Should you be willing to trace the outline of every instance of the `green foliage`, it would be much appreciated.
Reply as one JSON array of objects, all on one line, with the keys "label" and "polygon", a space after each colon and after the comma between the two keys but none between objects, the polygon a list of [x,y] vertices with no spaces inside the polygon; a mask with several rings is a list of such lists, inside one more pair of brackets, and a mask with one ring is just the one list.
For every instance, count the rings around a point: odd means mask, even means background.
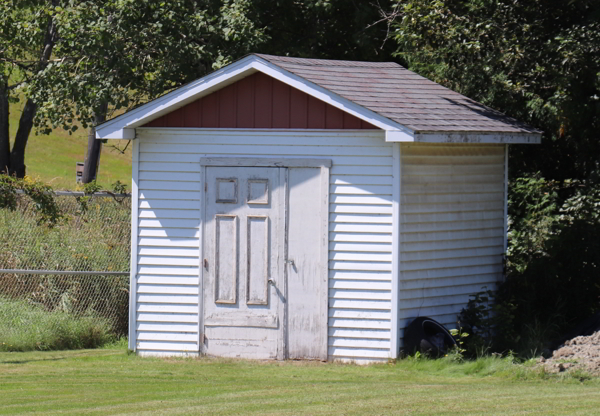
[{"label": "green foliage", "polygon": [[381,11],[390,8],[391,0],[380,0],[375,4],[371,2],[361,2],[342,0],[252,0],[249,17],[258,27],[262,27],[269,39],[259,46],[261,53],[312,58],[381,61],[390,60],[394,47],[393,42],[385,42],[388,32],[386,23],[374,24],[382,18]]},{"label": "green foliage", "polygon": [[509,189],[509,240],[507,269],[508,277],[496,292],[486,291],[476,294],[461,313],[460,321],[473,336],[466,345],[470,354],[489,348],[493,351],[515,350],[525,357],[541,353],[556,339],[574,325],[600,310],[600,238],[600,185],[573,181],[558,182],[544,180],[536,175],[513,180]]},{"label": "green foliage", "polygon": [[108,103],[112,112],[131,108],[204,75],[246,53],[264,39],[262,32],[246,16],[250,0],[176,0],[165,2],[149,0],[117,0],[103,1],[90,0],[78,2],[69,2],[56,16],[61,38],[54,51],[58,59],[47,67],[41,76],[29,85],[28,93],[40,105],[35,121],[41,131],[48,132],[57,127],[74,132],[78,120],[84,128],[93,124],[94,113]]},{"label": "green foliage", "polygon": [[597,133],[600,128],[600,3],[587,0],[560,2],[544,0],[513,1],[509,0],[409,0],[396,3],[395,39],[398,47],[397,56],[405,61],[411,69],[446,86],[505,113],[542,129],[545,133],[541,146],[514,146],[511,150],[511,174],[516,177],[526,173],[542,172],[542,177],[558,180],[569,179],[590,179],[598,177],[600,146]]},{"label": "green foliage", "polygon": [[96,316],[78,317],[60,310],[48,311],[41,306],[18,300],[10,300],[0,297],[0,351],[10,351],[57,350],[91,348],[96,348],[113,341],[114,337],[111,326],[107,320]]},{"label": "green foliage", "polygon": [[55,226],[65,218],[59,208],[54,197],[54,193],[51,187],[41,182],[28,177],[22,179],[18,179],[4,174],[0,174],[0,209],[16,210],[18,201],[21,197],[17,191],[22,191],[25,196],[29,198],[37,215],[37,225],[44,225],[51,228]]},{"label": "green foliage", "polygon": [[112,189],[115,194],[126,194],[127,192],[127,185],[123,183],[119,180],[118,180],[112,184]]}]

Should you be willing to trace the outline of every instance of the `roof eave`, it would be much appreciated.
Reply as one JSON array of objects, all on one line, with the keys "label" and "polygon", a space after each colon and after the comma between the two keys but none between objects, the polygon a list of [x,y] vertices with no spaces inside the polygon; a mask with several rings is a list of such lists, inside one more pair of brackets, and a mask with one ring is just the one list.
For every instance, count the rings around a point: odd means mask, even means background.
[{"label": "roof eave", "polygon": [[541,140],[542,132],[537,131],[529,132],[506,132],[474,131],[419,131],[414,134],[414,142],[427,143],[470,143],[493,144],[540,144]]}]

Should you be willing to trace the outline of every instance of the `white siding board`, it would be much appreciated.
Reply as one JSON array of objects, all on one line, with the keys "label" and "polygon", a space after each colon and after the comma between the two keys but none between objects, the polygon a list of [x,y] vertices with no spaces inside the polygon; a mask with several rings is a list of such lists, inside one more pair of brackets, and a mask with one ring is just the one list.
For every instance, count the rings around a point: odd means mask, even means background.
[{"label": "white siding board", "polygon": [[360,280],[387,281],[391,281],[391,272],[380,271],[376,272],[370,271],[346,271],[334,270],[330,269],[329,274],[329,279],[336,280],[338,279],[343,280]]},{"label": "white siding board", "polygon": [[139,340],[137,343],[137,348],[142,351],[146,350],[165,351],[171,351],[183,353],[188,352],[193,353],[197,353],[198,349],[198,344],[193,342],[177,342],[151,341]]},{"label": "white siding board", "polygon": [[199,240],[195,238],[180,238],[172,237],[170,238],[138,238],[138,247],[190,247],[199,248]]},{"label": "white siding board", "polygon": [[179,351],[197,351],[198,343],[161,335],[170,331],[150,330],[163,327],[172,315],[175,322],[184,323],[197,317],[198,300],[196,280],[199,276],[200,218],[201,184],[199,158],[210,156],[221,157],[283,157],[288,158],[321,157],[333,160],[330,172],[329,287],[329,358],[355,359],[367,362],[388,358],[390,345],[391,283],[392,145],[384,141],[384,132],[273,132],[247,133],[219,130],[189,133],[182,129],[138,129],[140,152],[140,176],[138,281],[142,291],[137,294],[137,316],[147,325],[136,342],[140,351],[159,355]]},{"label": "white siding board", "polygon": [[137,305],[137,312],[159,313],[174,314],[197,314],[198,311],[197,306],[184,305],[178,304],[160,304],[144,302]]},{"label": "white siding board", "polygon": [[392,215],[392,205],[362,205],[340,204],[330,204],[330,212],[333,213],[363,214],[385,214]]},{"label": "white siding board", "polygon": [[504,183],[503,174],[504,158],[502,145],[460,145],[402,144],[401,244],[400,249],[401,267],[399,287],[399,328],[401,335],[405,326],[418,316],[428,316],[454,328],[457,315],[466,304],[470,295],[494,286],[501,278],[504,231]]},{"label": "white siding board", "polygon": [[192,201],[182,200],[178,201],[168,200],[162,200],[158,199],[154,200],[150,199],[146,199],[144,200],[140,200],[139,205],[139,209],[166,209],[189,210],[195,210],[199,216],[200,202],[198,201]]},{"label": "white siding board", "polygon": [[392,216],[385,214],[370,213],[360,214],[343,214],[333,213],[329,215],[329,221],[333,223],[354,223],[369,224],[373,223],[384,224],[392,224]]},{"label": "white siding board", "polygon": [[[198,318],[198,314],[186,314],[164,313],[150,313],[138,312],[137,317],[138,325],[140,321],[141,322],[164,322],[168,324],[172,323],[189,323],[196,324],[196,330],[197,328]],[[169,324],[165,327],[170,327]]]},{"label": "white siding board", "polygon": [[353,242],[376,243],[391,243],[392,239],[391,234],[365,234],[347,233],[345,232],[341,233],[329,232],[329,242]]},{"label": "white siding board", "polygon": [[375,252],[390,253],[391,249],[391,244],[365,243],[352,243],[338,242],[334,241],[329,243],[329,250],[333,251],[346,252]]},{"label": "white siding board", "polygon": [[137,281],[140,284],[162,284],[185,285],[199,285],[199,277],[184,276],[180,277],[181,276],[151,276],[139,275]]},{"label": "white siding board", "polygon": [[165,181],[186,182],[190,182],[199,181],[199,173],[176,172],[169,172],[153,171],[141,170],[139,176],[140,180],[151,181]]},{"label": "white siding board", "polygon": [[363,290],[374,290],[391,291],[391,282],[387,281],[369,281],[347,280],[343,280],[331,279],[329,282],[329,288],[334,289],[340,289]]},{"label": "white siding board", "polygon": [[150,248],[143,246],[138,246],[138,254],[144,256],[142,255],[155,256],[173,256],[190,257],[194,257],[198,258],[200,254],[199,249],[195,248]]},{"label": "white siding board", "polygon": [[166,227],[162,229],[158,228],[153,229],[149,228],[140,228],[138,232],[138,237],[151,237],[186,238],[192,238],[199,239],[199,230],[196,228],[184,229],[180,229],[168,228]]},{"label": "white siding board", "polygon": [[179,322],[168,322],[158,323],[142,321],[137,323],[137,327],[138,331],[158,332],[185,333],[197,333],[198,329],[197,323]]},{"label": "white siding board", "polygon": [[331,338],[347,338],[364,339],[368,340],[372,339],[389,340],[390,338],[390,330],[359,329],[339,328],[329,327],[328,332],[331,342]]},{"label": "white siding board", "polygon": [[138,335],[138,341],[144,341],[148,340],[153,341],[164,341],[193,342],[198,338],[196,334],[170,333],[161,333],[145,332],[141,331]]},{"label": "white siding board", "polygon": [[172,285],[140,284],[138,283],[137,293],[145,293],[150,294],[154,293],[159,294],[179,294],[194,295],[198,295],[198,287],[185,285]]},{"label": "white siding board", "polygon": [[364,175],[341,175],[330,175],[330,183],[337,185],[392,185],[392,180],[391,176],[387,175],[376,176],[372,177]]},{"label": "white siding board", "polygon": [[193,219],[198,220],[198,214],[197,210],[165,209],[152,208],[150,209],[139,209],[139,218],[150,219]]},{"label": "white siding board", "polygon": [[329,251],[329,259],[332,260],[364,261],[382,261],[387,262],[391,261],[392,256],[390,253],[354,252],[349,252]]}]

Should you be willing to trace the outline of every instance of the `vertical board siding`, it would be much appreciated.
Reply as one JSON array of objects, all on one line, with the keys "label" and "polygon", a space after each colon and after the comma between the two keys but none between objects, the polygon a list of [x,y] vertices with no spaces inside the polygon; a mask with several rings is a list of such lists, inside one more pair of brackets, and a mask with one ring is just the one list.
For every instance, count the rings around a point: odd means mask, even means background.
[{"label": "vertical board siding", "polygon": [[[198,286],[200,198],[201,192],[199,159],[204,156],[264,156],[292,158],[319,157],[331,159],[329,212],[328,359],[358,361],[385,360],[390,357],[391,310],[392,208],[392,144],[385,143],[383,132],[354,131],[316,132],[248,132],[142,128],[138,130],[140,154],[139,174],[140,182],[138,249],[138,283],[143,292],[137,294],[138,351],[189,351],[194,339],[198,340],[198,329],[190,324],[198,321]],[[164,322],[175,322],[177,326],[169,329]]]},{"label": "vertical board siding", "polygon": [[422,144],[401,144],[401,222],[399,301],[399,334],[401,338],[405,326],[418,316],[428,316],[451,328],[455,328],[457,315],[466,304],[470,295],[487,288],[492,290],[502,276],[502,257],[504,250],[504,145]]},{"label": "vertical board siding", "polygon": [[148,123],[144,127],[236,128],[258,128],[339,129],[378,129],[370,124],[352,115],[348,114],[301,91],[261,73],[256,73],[186,105]]}]

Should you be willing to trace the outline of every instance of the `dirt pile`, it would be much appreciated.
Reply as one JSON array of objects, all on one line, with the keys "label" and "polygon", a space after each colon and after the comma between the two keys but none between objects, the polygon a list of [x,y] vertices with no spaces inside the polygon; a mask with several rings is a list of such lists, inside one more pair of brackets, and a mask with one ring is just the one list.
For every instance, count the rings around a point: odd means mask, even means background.
[{"label": "dirt pile", "polygon": [[588,336],[578,336],[565,342],[562,346],[554,351],[552,357],[546,360],[541,359],[542,364],[549,372],[559,372],[576,369],[581,369],[595,375],[600,375],[600,331],[598,331]]}]

